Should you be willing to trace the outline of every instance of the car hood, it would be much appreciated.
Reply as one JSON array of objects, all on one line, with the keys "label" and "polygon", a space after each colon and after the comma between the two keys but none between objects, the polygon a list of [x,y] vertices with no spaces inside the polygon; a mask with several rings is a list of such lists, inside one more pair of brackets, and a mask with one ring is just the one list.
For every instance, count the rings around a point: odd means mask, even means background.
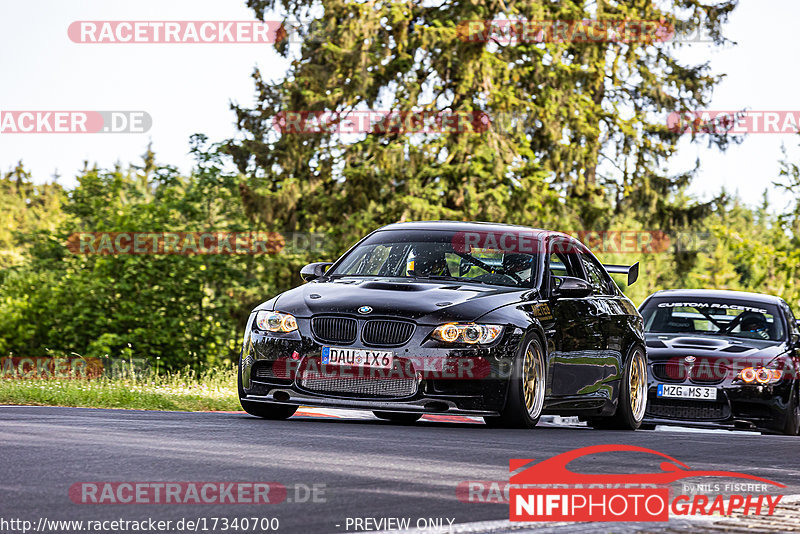
[{"label": "car hood", "polygon": [[652,361],[665,361],[678,356],[695,356],[696,358],[725,359],[732,362],[741,360],[748,361],[761,361],[765,363],[787,352],[786,344],[774,341],[760,340],[713,335],[677,334],[669,334],[647,333],[646,342],[648,358]]},{"label": "car hood", "polygon": [[366,278],[345,278],[336,280],[310,282],[281,294],[273,301],[267,301],[275,310],[293,314],[297,317],[309,317],[316,314],[337,313],[359,316],[359,307],[368,306],[372,309],[368,316],[392,316],[412,319],[422,324],[433,324],[443,321],[474,321],[494,309],[521,301],[532,290],[444,281],[409,280]]}]

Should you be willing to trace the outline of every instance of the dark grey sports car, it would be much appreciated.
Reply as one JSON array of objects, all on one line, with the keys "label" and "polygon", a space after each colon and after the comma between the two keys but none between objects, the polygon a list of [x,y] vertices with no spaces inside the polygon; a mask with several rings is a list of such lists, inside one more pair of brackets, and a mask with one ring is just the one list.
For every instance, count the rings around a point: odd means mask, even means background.
[{"label": "dark grey sports car", "polygon": [[239,368],[239,391],[243,408],[250,414],[273,419],[290,417],[300,405],[322,406],[372,410],[380,418],[403,422],[414,421],[426,413],[479,415],[490,425],[533,428],[542,414],[581,415],[595,426],[637,429],[644,415],[646,400],[646,363],[641,316],[608,275],[608,271],[628,274],[630,284],[636,279],[638,267],[602,266],[583,244],[566,234],[507,225],[454,222],[395,223],[370,233],[334,263],[312,263],[300,271],[306,284],[274,297],[254,309],[247,324]]},{"label": "dark grey sports car", "polygon": [[800,360],[800,332],[791,309],[781,298],[747,292],[683,289],[656,292],[640,306],[645,323],[650,371],[649,399],[645,424],[677,424],[761,430],[796,435],[800,426],[799,378]]}]

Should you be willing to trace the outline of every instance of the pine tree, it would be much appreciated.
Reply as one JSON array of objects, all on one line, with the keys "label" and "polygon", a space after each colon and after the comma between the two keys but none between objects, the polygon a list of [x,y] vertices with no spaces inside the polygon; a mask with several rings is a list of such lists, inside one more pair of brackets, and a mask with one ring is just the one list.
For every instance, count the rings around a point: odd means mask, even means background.
[{"label": "pine tree", "polygon": [[[656,1],[542,2],[453,1],[438,4],[416,1],[352,1],[248,0],[248,4],[262,20],[269,9],[285,6],[288,18],[310,18],[314,23],[300,26],[300,50],[283,40],[277,49],[293,60],[287,76],[276,82],[267,81],[258,70],[254,73],[258,101],[253,108],[234,106],[242,139],[228,143],[227,150],[247,179],[246,191],[250,198],[263,198],[254,212],[276,226],[329,226],[352,237],[387,221],[426,218],[482,219],[526,223],[569,222],[571,212],[580,228],[604,226],[614,214],[634,210],[648,225],[683,225],[708,214],[710,207],[673,198],[690,180],[691,172],[672,178],[663,172],[664,163],[674,152],[680,133],[668,129],[665,117],[670,112],[703,108],[719,78],[709,73],[708,65],[685,65],[675,57],[680,44],[643,39],[584,42],[567,41],[499,43],[476,37],[469,22],[499,19],[558,20],[600,19],[656,21],[679,32],[700,28],[718,44],[724,43],[720,28],[736,5],[736,0],[709,2],[697,0]],[[335,134],[280,135],[273,128],[274,119],[287,111],[342,112],[355,109],[445,110],[467,114],[485,112],[493,126],[435,135],[413,136],[390,131],[347,139]],[[723,136],[711,140],[724,147],[728,139]],[[278,214],[266,206],[281,206]]]}]

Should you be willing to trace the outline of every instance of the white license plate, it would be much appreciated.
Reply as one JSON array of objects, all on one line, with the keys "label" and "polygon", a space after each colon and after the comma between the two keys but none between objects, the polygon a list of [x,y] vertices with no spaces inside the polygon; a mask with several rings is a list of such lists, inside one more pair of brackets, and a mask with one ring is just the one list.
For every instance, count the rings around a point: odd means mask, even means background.
[{"label": "white license plate", "polygon": [[717,388],[696,386],[678,385],[659,384],[657,388],[657,397],[680,398],[703,400],[716,400],[717,396]]},{"label": "white license plate", "polygon": [[327,365],[343,365],[384,369],[391,369],[393,363],[394,353],[390,351],[380,351],[364,349],[341,348],[331,347],[323,347],[321,363]]}]

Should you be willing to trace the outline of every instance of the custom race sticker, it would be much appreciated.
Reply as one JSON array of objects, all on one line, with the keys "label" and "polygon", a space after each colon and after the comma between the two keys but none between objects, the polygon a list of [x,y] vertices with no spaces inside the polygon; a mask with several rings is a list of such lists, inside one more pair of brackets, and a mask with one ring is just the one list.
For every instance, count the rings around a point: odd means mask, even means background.
[{"label": "custom race sticker", "polygon": [[685,302],[663,302],[658,304],[658,308],[672,308],[679,307],[694,308],[698,309],[703,308],[726,309],[741,311],[745,311],[756,312],[765,314],[769,313],[766,309],[753,307],[739,304],[717,303]]},{"label": "custom race sticker", "polygon": [[552,320],[553,318],[552,313],[547,303],[538,303],[533,305],[532,313],[536,317],[543,320]]}]

